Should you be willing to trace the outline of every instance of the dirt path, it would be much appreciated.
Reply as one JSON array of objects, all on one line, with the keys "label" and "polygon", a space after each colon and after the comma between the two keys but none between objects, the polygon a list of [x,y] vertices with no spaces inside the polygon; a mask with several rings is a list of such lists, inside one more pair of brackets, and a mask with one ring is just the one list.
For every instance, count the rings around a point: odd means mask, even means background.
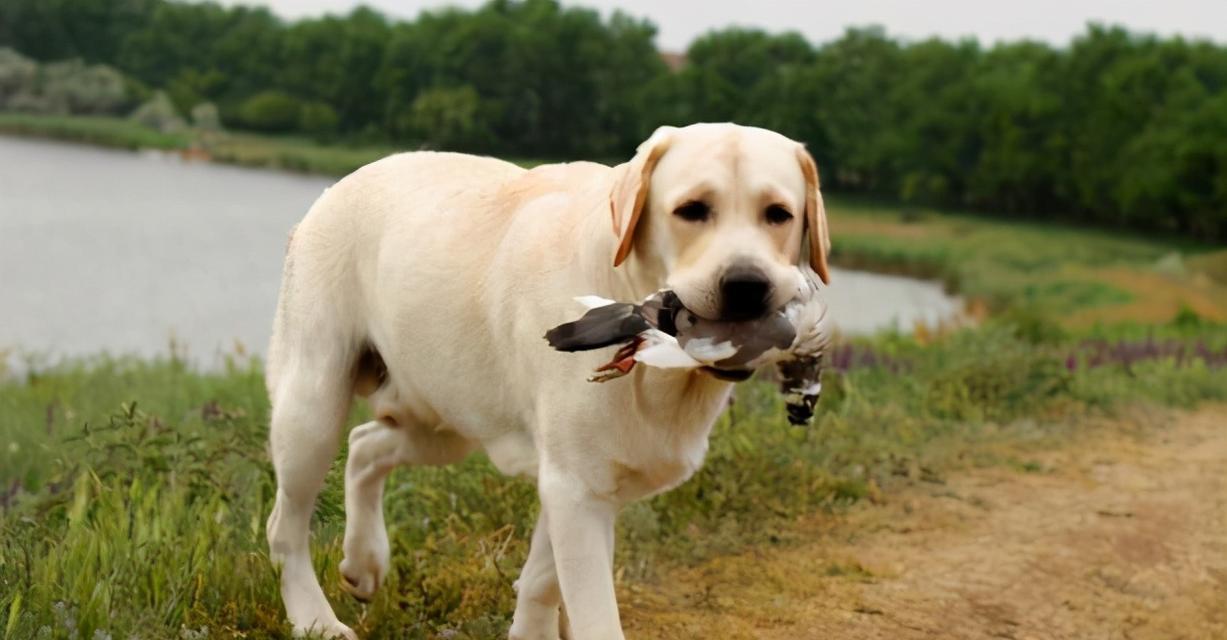
[{"label": "dirt path", "polygon": [[1107,433],[1087,438],[1074,447],[1041,455],[1044,470],[1033,474],[1010,469],[982,469],[948,478],[946,484],[916,487],[888,496],[886,505],[865,507],[811,524],[813,542],[785,549],[765,549],[676,571],[658,583],[625,590],[624,621],[630,638],[909,639],[945,638],[1190,640],[1227,638],[1227,407],[1221,406],[1175,417],[1172,424],[1143,436]]}]

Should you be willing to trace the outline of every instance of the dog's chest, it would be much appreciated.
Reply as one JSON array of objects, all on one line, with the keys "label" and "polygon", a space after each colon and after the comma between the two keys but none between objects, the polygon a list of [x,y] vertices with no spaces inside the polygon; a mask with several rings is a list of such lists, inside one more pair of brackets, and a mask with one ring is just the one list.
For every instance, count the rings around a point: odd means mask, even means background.
[{"label": "dog's chest", "polygon": [[613,492],[618,500],[626,502],[652,496],[673,488],[690,478],[702,465],[708,450],[709,438],[716,419],[727,405],[731,389],[730,385],[695,374],[689,374],[684,378],[653,380],[638,378],[642,385],[633,400],[627,400],[623,406],[634,406],[639,409],[620,431],[613,460]]},{"label": "dog's chest", "polygon": [[710,421],[704,424],[659,426],[647,432],[641,432],[627,442],[627,449],[621,458],[622,462],[615,464],[614,480],[616,498],[624,503],[652,496],[669,490],[684,482],[700,469],[706,456],[711,426]]}]

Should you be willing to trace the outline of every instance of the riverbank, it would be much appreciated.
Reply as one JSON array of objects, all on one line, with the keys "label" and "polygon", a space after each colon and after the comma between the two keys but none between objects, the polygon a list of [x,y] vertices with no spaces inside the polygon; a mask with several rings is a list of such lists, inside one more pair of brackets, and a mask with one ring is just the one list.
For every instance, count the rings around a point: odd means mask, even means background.
[{"label": "riverbank", "polygon": [[393,147],[325,145],[308,139],[227,132],[209,132],[192,129],[163,133],[123,118],[79,116],[45,116],[0,112],[0,133],[50,139],[131,150],[150,149],[180,153],[186,159],[334,176],[342,176],[368,163],[398,151]]}]

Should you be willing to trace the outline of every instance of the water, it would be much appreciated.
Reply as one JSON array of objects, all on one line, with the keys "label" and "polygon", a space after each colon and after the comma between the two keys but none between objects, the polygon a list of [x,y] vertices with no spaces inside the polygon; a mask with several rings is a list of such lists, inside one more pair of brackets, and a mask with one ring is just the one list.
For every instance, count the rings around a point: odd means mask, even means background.
[{"label": "water", "polygon": [[831,272],[832,283],[824,295],[837,326],[845,333],[866,334],[892,328],[907,332],[912,331],[918,323],[933,326],[956,319],[963,311],[962,299],[946,293],[941,283],[907,277],[833,268]]},{"label": "water", "polygon": [[[167,154],[121,152],[67,144],[0,136],[0,349],[48,360],[99,353],[165,355],[174,340],[199,364],[211,367],[236,349],[261,354],[268,341],[287,233],[333,179],[181,161]],[[932,323],[957,313],[961,305],[933,282],[835,269],[829,300],[838,325],[847,332],[868,332],[895,325],[908,330],[917,320]]]},{"label": "water", "polygon": [[115,151],[0,136],[0,347],[59,356],[99,353],[167,354],[172,337],[185,343],[194,357],[207,365],[219,351],[232,351],[237,343],[261,352],[268,340],[288,231],[332,179],[204,164],[186,164],[172,156]]}]

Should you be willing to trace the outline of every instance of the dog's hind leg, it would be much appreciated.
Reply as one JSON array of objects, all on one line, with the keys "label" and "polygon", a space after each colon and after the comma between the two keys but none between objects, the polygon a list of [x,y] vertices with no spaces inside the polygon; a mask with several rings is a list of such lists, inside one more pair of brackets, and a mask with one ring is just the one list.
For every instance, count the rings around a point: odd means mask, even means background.
[{"label": "dog's hind leg", "polygon": [[272,412],[270,430],[270,451],[278,484],[274,507],[268,521],[267,532],[272,560],[281,566],[281,590],[287,614],[296,635],[313,633],[356,640],[356,635],[338,620],[324,594],[312,566],[309,545],[309,528],[315,501],[337,452],[339,437],[352,395],[352,352],[341,343],[329,348],[318,341],[303,340],[291,345],[295,349],[292,354],[282,347],[275,351],[281,359],[290,355],[290,360],[277,363],[277,375],[272,387]]},{"label": "dog's hind leg", "polygon": [[360,600],[368,600],[388,573],[390,548],[384,520],[382,500],[385,480],[394,468],[402,464],[443,465],[461,460],[475,448],[475,443],[451,431],[409,424],[390,424],[377,420],[357,427],[350,434],[345,480],[346,526],[344,541],[344,559],[339,567],[345,589]]}]

